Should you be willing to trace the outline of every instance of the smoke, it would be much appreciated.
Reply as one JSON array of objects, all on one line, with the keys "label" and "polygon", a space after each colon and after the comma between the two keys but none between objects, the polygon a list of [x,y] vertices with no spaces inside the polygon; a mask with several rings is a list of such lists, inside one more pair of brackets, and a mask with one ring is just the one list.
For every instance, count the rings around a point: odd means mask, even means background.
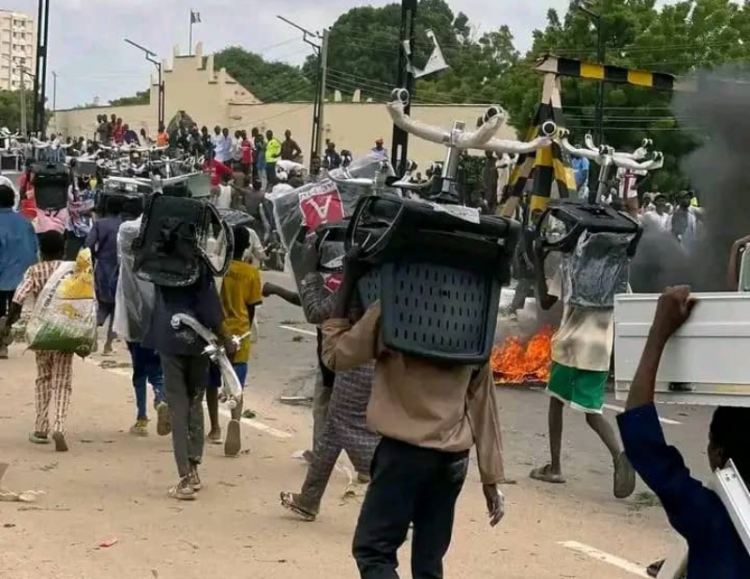
[{"label": "smoke", "polygon": [[661,293],[666,287],[691,283],[692,276],[690,259],[677,240],[670,232],[663,231],[659,227],[646,224],[643,235],[630,267],[630,283],[632,290],[636,293]]},{"label": "smoke", "polygon": [[698,194],[704,214],[703,231],[696,251],[691,260],[692,286],[699,291],[724,291],[729,251],[734,241],[750,233],[750,164],[747,157],[750,146],[750,83],[741,79],[750,79],[747,67],[729,66],[710,72],[700,72],[693,80],[698,90],[676,92],[673,101],[674,112],[684,126],[699,127],[706,136],[701,146],[683,161],[682,168]]}]

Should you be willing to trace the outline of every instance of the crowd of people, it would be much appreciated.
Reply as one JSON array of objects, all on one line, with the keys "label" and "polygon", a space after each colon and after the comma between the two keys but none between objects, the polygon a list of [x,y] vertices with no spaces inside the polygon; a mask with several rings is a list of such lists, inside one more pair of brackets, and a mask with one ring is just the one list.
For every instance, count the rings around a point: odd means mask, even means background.
[{"label": "crowd of people", "polygon": [[[342,282],[333,294],[326,288],[314,239],[303,245],[301,294],[262,281],[251,230],[235,226],[232,262],[219,281],[205,267],[193,286],[169,288],[151,284],[135,275],[132,243],[142,226],[140,213],[112,201],[96,214],[90,184],[71,177],[68,206],[55,212],[37,210],[32,219],[18,205],[12,186],[0,182],[0,358],[8,358],[9,337],[28,299],[37,297],[63,260],[74,260],[83,247],[92,251],[98,326],[107,328],[103,354],[111,353],[115,335],[124,340],[131,358],[136,405],[132,436],[149,435],[148,383],[152,386],[157,435],[171,435],[178,480],[167,491],[174,500],[195,500],[202,487],[201,470],[205,442],[223,444],[227,457],[240,454],[242,404],[234,408],[224,434],[219,419],[221,375],[204,354],[204,344],[188,330],[175,331],[171,321],[176,314],[190,315],[220,338],[242,387],[247,381],[251,342],[244,338],[238,347],[233,338],[248,334],[262,300],[273,295],[305,308],[306,318],[317,325],[318,380],[314,404],[314,430],[305,479],[299,492],[280,492],[281,506],[307,521],[316,520],[333,469],[342,450],[347,452],[361,482],[369,484],[354,535],[354,556],[363,579],[396,578],[398,551],[413,527],[411,571],[415,579],[443,578],[443,558],[450,546],[456,502],[467,476],[470,450],[475,447],[489,524],[495,527],[505,515],[505,501],[499,486],[506,482],[501,425],[495,384],[489,363],[472,366],[447,366],[385,349],[380,336],[381,305],[363,306],[355,290],[365,270],[355,246],[346,257]],[[636,471],[658,495],[675,529],[689,541],[689,579],[716,577],[735,579],[750,577],[750,559],[718,497],[690,476],[678,452],[665,443],[653,402],[656,371],[667,340],[688,319],[695,303],[686,288],[671,288],[663,294],[625,412],[618,419],[620,437],[602,415],[612,350],[612,312],[587,312],[567,304],[552,346],[549,422],[550,462],[531,471],[531,478],[548,483],[565,484],[561,462],[563,408],[578,409],[605,446],[613,464],[613,496],[622,499],[634,493]],[[217,126],[212,132],[179,126],[167,144],[203,154],[216,192],[211,201],[223,208],[234,197],[229,183],[238,171],[256,187],[263,177],[273,184],[279,161],[301,162],[301,150],[288,130],[282,142],[270,131],[230,132]],[[36,352],[36,419],[28,440],[64,452],[69,448],[66,426],[73,386],[72,352]],[[710,430],[709,460],[718,469],[732,459],[745,480],[750,482],[750,448],[742,429],[748,409],[717,409]],[[645,196],[640,219],[675,235],[686,248],[697,239],[699,220],[689,194],[682,194],[671,212],[663,195]],[[550,308],[565,292],[562,282],[540,278],[535,289],[542,308]],[[100,117],[100,137],[127,142],[127,125]],[[330,141],[325,157],[332,168],[345,162]],[[21,184],[22,200],[33,198],[33,178]],[[736,255],[744,246],[740,241],[734,246],[729,277],[736,276]],[[497,183],[490,170],[486,175],[488,191],[497,194]],[[382,138],[372,150],[388,158]],[[208,407],[208,433],[204,426],[203,401]]]}]

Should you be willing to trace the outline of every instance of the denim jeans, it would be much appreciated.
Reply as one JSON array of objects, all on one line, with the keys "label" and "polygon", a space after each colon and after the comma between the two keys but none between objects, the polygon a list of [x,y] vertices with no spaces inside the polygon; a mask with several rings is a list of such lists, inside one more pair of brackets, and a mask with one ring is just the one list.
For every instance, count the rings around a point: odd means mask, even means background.
[{"label": "denim jeans", "polygon": [[147,404],[147,382],[151,384],[154,392],[155,404],[165,401],[165,397],[163,375],[160,357],[156,351],[146,348],[135,342],[128,342],[127,346],[130,353],[133,368],[132,379],[136,400],[138,421],[148,419]]}]

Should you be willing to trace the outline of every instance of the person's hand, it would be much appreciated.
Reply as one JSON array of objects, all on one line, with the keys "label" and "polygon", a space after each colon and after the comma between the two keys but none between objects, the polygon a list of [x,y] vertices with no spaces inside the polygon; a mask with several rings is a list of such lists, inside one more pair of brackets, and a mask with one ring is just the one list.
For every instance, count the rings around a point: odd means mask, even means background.
[{"label": "person's hand", "polygon": [[237,345],[231,336],[222,338],[222,344],[224,349],[227,356],[231,358],[237,351]]},{"label": "person's hand", "polygon": [[660,339],[667,340],[688,320],[696,303],[695,299],[690,296],[690,289],[688,286],[669,287],[663,292],[658,301],[654,321],[652,325],[652,330]]},{"label": "person's hand", "polygon": [[749,235],[736,240],[733,244],[736,250],[738,250],[743,249],[746,245],[750,244],[750,235]]},{"label": "person's hand", "polygon": [[497,485],[493,484],[483,484],[483,491],[485,498],[488,511],[488,515],[491,527],[495,526],[503,519],[505,512],[505,499],[503,494],[498,489]]},{"label": "person's hand", "polygon": [[274,285],[267,282],[263,284],[262,289],[262,297],[266,298],[275,295]]}]

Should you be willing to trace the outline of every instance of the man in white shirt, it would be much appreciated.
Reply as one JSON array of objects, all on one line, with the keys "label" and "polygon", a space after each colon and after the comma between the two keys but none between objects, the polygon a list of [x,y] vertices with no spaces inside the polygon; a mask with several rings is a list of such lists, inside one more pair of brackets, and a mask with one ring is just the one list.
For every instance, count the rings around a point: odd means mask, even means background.
[{"label": "man in white shirt", "polygon": [[667,211],[667,201],[665,196],[658,193],[654,199],[654,211],[647,211],[641,218],[644,226],[649,227],[656,227],[663,231],[669,231],[670,215]]},{"label": "man in white shirt", "polygon": [[232,205],[232,193],[233,191],[231,183],[232,179],[229,174],[224,174],[222,177],[222,181],[220,185],[212,189],[211,196],[211,200],[217,209],[230,209]]},{"label": "man in white shirt", "polygon": [[232,156],[232,141],[227,128],[222,129],[217,125],[214,129],[214,136],[211,138],[214,149],[216,161],[217,160],[222,163],[227,164],[231,162]]}]

